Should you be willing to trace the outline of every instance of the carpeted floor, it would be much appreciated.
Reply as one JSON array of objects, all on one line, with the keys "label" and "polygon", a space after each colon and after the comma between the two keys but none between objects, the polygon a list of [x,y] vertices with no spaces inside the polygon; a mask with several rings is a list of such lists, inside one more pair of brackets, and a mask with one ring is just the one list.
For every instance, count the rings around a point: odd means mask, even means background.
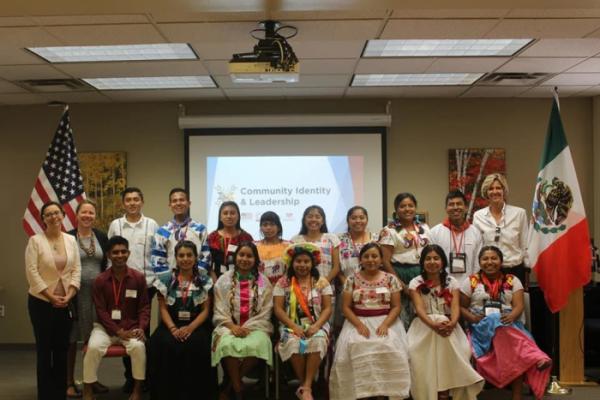
[{"label": "carpeted floor", "polygon": [[[34,400],[36,392],[35,385],[35,354],[33,350],[0,350],[0,400]],[[124,399],[128,397],[120,391],[123,380],[123,371],[121,359],[104,359],[99,372],[99,380],[111,388],[110,393],[98,397],[98,400],[108,400]],[[600,399],[600,386],[595,387],[576,387],[571,395],[562,397],[569,400],[591,400]],[[484,391],[479,397],[480,400],[501,400],[510,399],[510,392],[506,390],[493,389]],[[264,388],[248,389],[249,399],[265,399]],[[296,399],[292,391],[283,383],[280,399]],[[76,371],[76,380],[81,378],[81,360],[79,356]],[[270,399],[274,399],[274,392],[272,388]],[[322,398],[317,391],[314,398]],[[524,399],[534,399],[530,396],[524,396]],[[200,393],[197,399],[204,399]],[[551,395],[544,398],[551,399]]]}]

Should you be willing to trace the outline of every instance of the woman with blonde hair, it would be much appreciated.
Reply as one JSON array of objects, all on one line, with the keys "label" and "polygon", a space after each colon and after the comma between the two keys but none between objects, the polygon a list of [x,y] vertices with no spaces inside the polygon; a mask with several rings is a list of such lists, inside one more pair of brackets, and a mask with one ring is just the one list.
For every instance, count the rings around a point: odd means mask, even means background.
[{"label": "woman with blonde hair", "polygon": [[509,189],[506,178],[502,174],[494,173],[487,176],[482,183],[481,192],[482,197],[488,200],[488,206],[475,212],[473,219],[473,223],[482,234],[484,246],[492,245],[498,247],[504,255],[503,272],[516,275],[527,289],[528,281],[529,265],[527,253],[528,221],[526,211],[522,208],[507,204]]}]

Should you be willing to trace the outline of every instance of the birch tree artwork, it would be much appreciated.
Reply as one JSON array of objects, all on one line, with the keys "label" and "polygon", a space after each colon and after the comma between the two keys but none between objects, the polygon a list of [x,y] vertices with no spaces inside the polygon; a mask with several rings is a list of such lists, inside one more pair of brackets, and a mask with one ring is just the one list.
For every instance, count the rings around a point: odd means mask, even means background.
[{"label": "birch tree artwork", "polygon": [[97,213],[95,226],[105,232],[107,231],[111,221],[116,218],[122,216],[123,211],[121,205],[121,193],[127,187],[126,170],[126,152],[110,152],[88,153],[79,153],[81,172],[87,197],[96,203],[96,209]]},{"label": "birch tree artwork", "polygon": [[457,189],[462,191],[465,195],[468,201],[467,208],[467,217],[470,222],[474,212],[487,205],[487,201],[480,196],[481,184],[486,175],[493,173],[497,173],[506,174],[505,149],[499,149],[462,148],[462,149],[449,149],[449,188],[451,191]]}]

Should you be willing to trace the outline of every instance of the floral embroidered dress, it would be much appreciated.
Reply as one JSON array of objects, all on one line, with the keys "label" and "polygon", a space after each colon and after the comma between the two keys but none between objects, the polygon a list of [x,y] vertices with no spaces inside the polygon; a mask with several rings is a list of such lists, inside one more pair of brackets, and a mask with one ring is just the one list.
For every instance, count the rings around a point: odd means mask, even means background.
[{"label": "floral embroidered dress", "polygon": [[[320,317],[322,306],[322,296],[333,296],[331,287],[325,278],[312,279],[310,290],[303,291],[295,280],[284,276],[277,282],[272,295],[284,297],[284,307],[289,318],[299,325],[306,329]],[[280,339],[278,347],[278,351],[283,361],[287,360],[294,354],[320,353],[321,360],[326,355],[330,328],[328,321],[317,332],[309,338],[303,339],[297,336],[284,324],[280,323]]]},{"label": "floral embroidered dress", "polygon": [[345,232],[338,235],[339,239],[340,267],[342,273],[347,277],[348,277],[359,271],[359,254],[363,246],[370,242],[378,242],[378,234],[374,233],[369,233],[369,241],[362,243],[354,242],[349,232]]},{"label": "floral embroidered dress", "polygon": [[290,242],[283,240],[276,244],[268,244],[261,241],[254,242],[257,247],[261,263],[258,270],[268,278],[272,285],[275,285],[280,278],[285,275],[287,269],[286,265],[283,261],[283,254],[286,248],[289,246]]},{"label": "floral embroidered dress", "polygon": [[[242,276],[237,271],[228,271],[222,275],[215,284],[214,291],[214,308],[213,323],[215,327],[212,342],[212,363],[215,367],[223,357],[233,357],[237,358],[254,357],[265,360],[268,365],[272,365],[272,346],[269,336],[272,332],[273,328],[270,320],[273,306],[272,299],[272,286],[267,278],[263,274]],[[251,333],[247,336],[242,338],[234,336],[226,326],[229,322],[249,329]]]},{"label": "floral embroidered dress", "polygon": [[[472,313],[486,316],[479,322],[470,325],[472,350],[476,360],[477,371],[489,382],[498,387],[503,387],[508,385],[519,376],[524,375],[524,380],[531,388],[536,398],[541,399],[544,394],[549,378],[551,367],[540,370],[536,366],[541,362],[546,362],[550,359],[537,345],[522,323],[523,315],[508,326],[500,321],[501,315],[512,310],[512,300],[515,293],[523,290],[522,284],[518,278],[511,274],[504,275],[492,282],[480,271],[461,284],[461,292],[471,300],[470,309]],[[500,303],[501,309],[497,312],[490,312],[489,307],[492,302]]]},{"label": "floral embroidered dress", "polygon": [[321,262],[317,267],[318,270],[321,277],[327,278],[333,267],[333,254],[340,244],[337,235],[330,233],[322,233],[321,238],[317,241],[310,241],[303,235],[297,235],[291,238],[291,243],[310,243],[319,247],[321,254]]},{"label": "floral embroidered dress", "polygon": [[[411,394],[414,400],[427,400],[437,398],[437,392],[450,390],[450,394],[454,400],[475,400],[484,383],[483,379],[470,365],[471,352],[468,339],[458,323],[449,337],[442,337],[427,325],[419,318],[414,318],[408,332],[408,343],[412,383]],[[425,311],[430,319],[435,322],[449,321],[448,317],[451,313],[450,307],[453,297],[453,292],[459,289],[458,281],[450,275],[446,280],[446,286],[443,290],[440,284],[434,287],[427,281],[420,275],[410,281],[409,290],[417,292],[422,299]]]},{"label": "floral embroidered dress", "polygon": [[378,278],[371,282],[363,278],[360,271],[347,278],[343,291],[352,295],[352,309],[357,317],[370,331],[370,338],[363,337],[347,319],[337,340],[335,356],[330,376],[330,399],[341,400],[381,396],[405,398],[409,397],[410,373],[408,361],[408,347],[405,330],[399,318],[389,327],[388,335],[381,337],[376,334],[376,330],[386,318],[391,308],[391,297],[392,293],[401,291],[400,281],[393,275],[380,270]]}]

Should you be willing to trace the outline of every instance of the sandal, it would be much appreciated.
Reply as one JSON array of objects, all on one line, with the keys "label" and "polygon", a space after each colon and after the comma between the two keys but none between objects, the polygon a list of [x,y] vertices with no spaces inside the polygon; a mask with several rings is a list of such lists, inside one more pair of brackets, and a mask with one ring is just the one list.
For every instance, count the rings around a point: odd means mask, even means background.
[{"label": "sandal", "polygon": [[67,385],[66,396],[68,398],[82,398],[83,395],[80,389],[73,383],[74,384],[71,384]]}]

